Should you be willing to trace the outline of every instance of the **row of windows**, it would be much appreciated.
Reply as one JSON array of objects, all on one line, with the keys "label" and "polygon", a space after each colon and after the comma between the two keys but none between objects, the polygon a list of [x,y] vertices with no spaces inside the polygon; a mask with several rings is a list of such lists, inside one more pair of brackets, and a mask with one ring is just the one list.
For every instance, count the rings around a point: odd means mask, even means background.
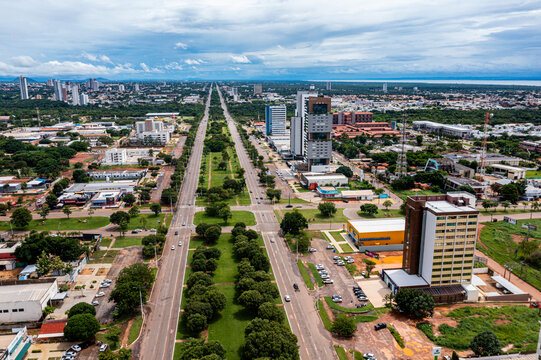
[{"label": "row of windows", "polygon": [[[15,313],[16,312],[24,312],[24,309],[22,308],[18,308],[20,309],[12,309],[11,311]],[[0,311],[3,313],[8,313],[9,311],[9,309],[4,309]]]},{"label": "row of windows", "polygon": [[[433,256],[433,259],[440,259],[444,258],[446,259],[450,258],[454,258],[453,257],[452,253],[451,255],[447,255],[443,257],[444,256],[440,255]],[[473,257],[473,254],[463,254],[465,255],[460,255],[454,256],[458,259],[466,258],[471,257]]]},{"label": "row of windows", "polygon": [[448,217],[442,216],[438,216],[437,219],[438,220],[452,219],[451,220],[457,219],[461,220],[462,219],[477,219],[477,215],[467,215],[465,216],[446,216]]}]

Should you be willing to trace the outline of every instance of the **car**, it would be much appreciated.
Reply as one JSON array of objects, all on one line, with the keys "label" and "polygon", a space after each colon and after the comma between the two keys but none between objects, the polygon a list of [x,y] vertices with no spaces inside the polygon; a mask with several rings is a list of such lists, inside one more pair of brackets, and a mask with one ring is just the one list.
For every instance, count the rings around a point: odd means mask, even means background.
[{"label": "car", "polygon": [[112,280],[110,279],[106,279],[101,282],[103,283],[107,283],[108,284],[112,283]]},{"label": "car", "polygon": [[334,298],[331,300],[335,303],[342,303],[342,298]]},{"label": "car", "polygon": [[350,264],[354,263],[354,260],[352,259],[350,259],[346,261],[349,265]]},{"label": "car", "polygon": [[444,355],[443,359],[446,360],[451,360],[451,357],[448,355]]},{"label": "car", "polygon": [[91,305],[95,306],[99,305],[99,302],[98,301],[94,301],[90,303],[92,304]]},{"label": "car", "polygon": [[302,205],[297,205],[296,208],[302,208]]},{"label": "car", "polygon": [[173,245],[172,244],[171,250],[175,250],[175,246]]},{"label": "car", "polygon": [[103,352],[107,350],[108,346],[108,344],[102,344],[99,349],[100,352]]},{"label": "car", "polygon": [[295,283],[294,282],[293,287],[295,290],[299,290],[299,287],[297,283]]},{"label": "car", "polygon": [[345,203],[349,203],[349,200],[345,199],[342,201]]},{"label": "car", "polygon": [[100,292],[96,294],[95,297],[100,297],[105,296],[105,293],[104,292]]},{"label": "car", "polygon": [[286,302],[290,302],[291,300],[289,296],[290,295],[286,295],[285,294],[284,299]]},{"label": "car", "polygon": [[364,355],[363,353],[363,358],[367,359],[375,357],[375,355],[371,353],[365,353]]},{"label": "car", "polygon": [[337,294],[334,294],[330,297],[335,298],[342,298],[342,296]]},{"label": "car", "polygon": [[321,264],[317,264],[316,266],[316,270],[324,270],[324,265]]},{"label": "car", "polygon": [[345,266],[345,263],[342,261],[338,261],[337,264],[339,266]]},{"label": "car", "polygon": [[182,241],[179,241],[178,246],[182,246]]},{"label": "car", "polygon": [[259,204],[260,204],[260,201],[256,202]]},{"label": "car", "polygon": [[318,250],[315,248],[310,248],[309,247],[308,252],[313,253],[311,252],[315,252]]},{"label": "car", "polygon": [[331,250],[335,248],[330,244],[329,243],[326,247],[327,250]]},{"label": "car", "polygon": [[131,232],[132,234],[136,234],[139,233],[135,230],[132,230]]},{"label": "car", "polygon": [[108,283],[101,283],[99,287],[100,288],[106,288],[110,287],[110,284]]},{"label": "car", "polygon": [[367,272],[363,270],[361,273],[362,276],[365,277],[367,276]]},{"label": "car", "polygon": [[61,359],[62,360],[75,360],[75,356],[63,355]]},{"label": "car", "polygon": [[368,298],[365,296],[359,296],[357,297],[359,301],[368,301]]},{"label": "car", "polygon": [[530,304],[530,308],[540,308],[541,306],[539,303],[540,302],[534,301],[531,303]]},{"label": "car", "polygon": [[178,235],[178,231],[175,231],[174,235]]},{"label": "car", "polygon": [[184,221],[182,224],[182,226],[186,226],[186,222]]},{"label": "car", "polygon": [[329,279],[330,277],[330,276],[326,274],[322,274],[320,275],[321,279]]},{"label": "car", "polygon": [[358,304],[357,303],[356,308],[363,308],[367,306],[367,304],[365,303],[360,303],[362,304]]},{"label": "car", "polygon": [[64,355],[65,356],[70,356],[74,357],[77,356],[77,352],[73,351],[71,349],[67,351]]},{"label": "car", "polygon": [[321,270],[317,272],[321,275],[324,274],[328,274],[328,271],[326,270]]},{"label": "car", "polygon": [[322,282],[325,284],[331,284],[335,282],[331,279],[329,278],[328,278],[327,279],[323,279]]},{"label": "car", "polygon": [[69,348],[72,350],[76,352],[78,352],[82,350],[81,346],[77,345],[73,345]]},{"label": "car", "polygon": [[156,232],[156,229],[152,228],[151,230],[150,228],[150,232]]},{"label": "car", "polygon": [[378,331],[387,327],[386,323],[379,323],[374,326],[374,327],[376,331]]},{"label": "car", "polygon": [[340,256],[333,256],[333,260],[335,260],[336,261],[341,259]]}]

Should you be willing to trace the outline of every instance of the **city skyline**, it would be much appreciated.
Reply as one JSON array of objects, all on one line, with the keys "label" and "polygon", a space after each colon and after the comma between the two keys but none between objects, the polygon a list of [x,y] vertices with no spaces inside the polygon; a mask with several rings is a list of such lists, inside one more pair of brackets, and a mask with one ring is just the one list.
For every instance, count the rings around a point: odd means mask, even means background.
[{"label": "city skyline", "polygon": [[[66,78],[101,77],[114,80],[191,79],[287,79],[310,80],[401,79],[541,79],[541,65],[535,60],[541,53],[537,44],[541,31],[537,25],[541,5],[537,2],[482,2],[458,5],[447,1],[403,3],[391,1],[360,6],[357,2],[345,1],[329,4],[321,1],[311,2],[300,0],[292,2],[277,2],[261,4],[255,1],[243,1],[232,4],[221,4],[210,1],[170,3],[152,9],[146,2],[84,3],[27,2],[5,4],[6,21],[1,25],[3,35],[0,47],[0,76],[4,78],[17,76]],[[22,17],[26,19],[24,28],[15,23]]]}]

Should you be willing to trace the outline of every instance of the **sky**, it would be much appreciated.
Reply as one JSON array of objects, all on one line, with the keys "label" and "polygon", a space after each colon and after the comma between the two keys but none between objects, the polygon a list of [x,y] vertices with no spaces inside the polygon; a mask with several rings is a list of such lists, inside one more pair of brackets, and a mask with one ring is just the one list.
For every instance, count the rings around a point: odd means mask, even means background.
[{"label": "sky", "polygon": [[35,0],[13,1],[3,0],[0,27],[0,76],[54,77],[58,78],[97,77],[112,79],[268,79],[297,80],[406,79],[541,79],[541,1],[493,0],[454,1],[442,0],[258,0],[128,0]]}]

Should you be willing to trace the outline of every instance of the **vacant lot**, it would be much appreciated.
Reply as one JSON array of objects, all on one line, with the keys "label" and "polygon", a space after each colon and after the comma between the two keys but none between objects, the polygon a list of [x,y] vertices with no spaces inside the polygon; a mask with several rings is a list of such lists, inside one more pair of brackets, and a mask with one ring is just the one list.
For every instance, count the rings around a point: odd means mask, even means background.
[{"label": "vacant lot", "polygon": [[[93,217],[59,218],[40,220],[36,219],[32,220],[28,226],[20,230],[52,231],[79,230],[91,230],[100,228],[109,225],[109,218],[100,216]],[[0,223],[0,230],[10,230],[10,226],[9,222],[5,221]]]},{"label": "vacant lot", "polygon": [[221,218],[208,216],[205,212],[196,212],[194,218],[194,224],[197,225],[201,223],[213,224],[217,224],[223,226],[232,226],[238,222],[244,222],[247,226],[251,226],[256,224],[254,214],[248,211],[231,211],[233,217],[227,220],[229,221],[226,224]]}]

